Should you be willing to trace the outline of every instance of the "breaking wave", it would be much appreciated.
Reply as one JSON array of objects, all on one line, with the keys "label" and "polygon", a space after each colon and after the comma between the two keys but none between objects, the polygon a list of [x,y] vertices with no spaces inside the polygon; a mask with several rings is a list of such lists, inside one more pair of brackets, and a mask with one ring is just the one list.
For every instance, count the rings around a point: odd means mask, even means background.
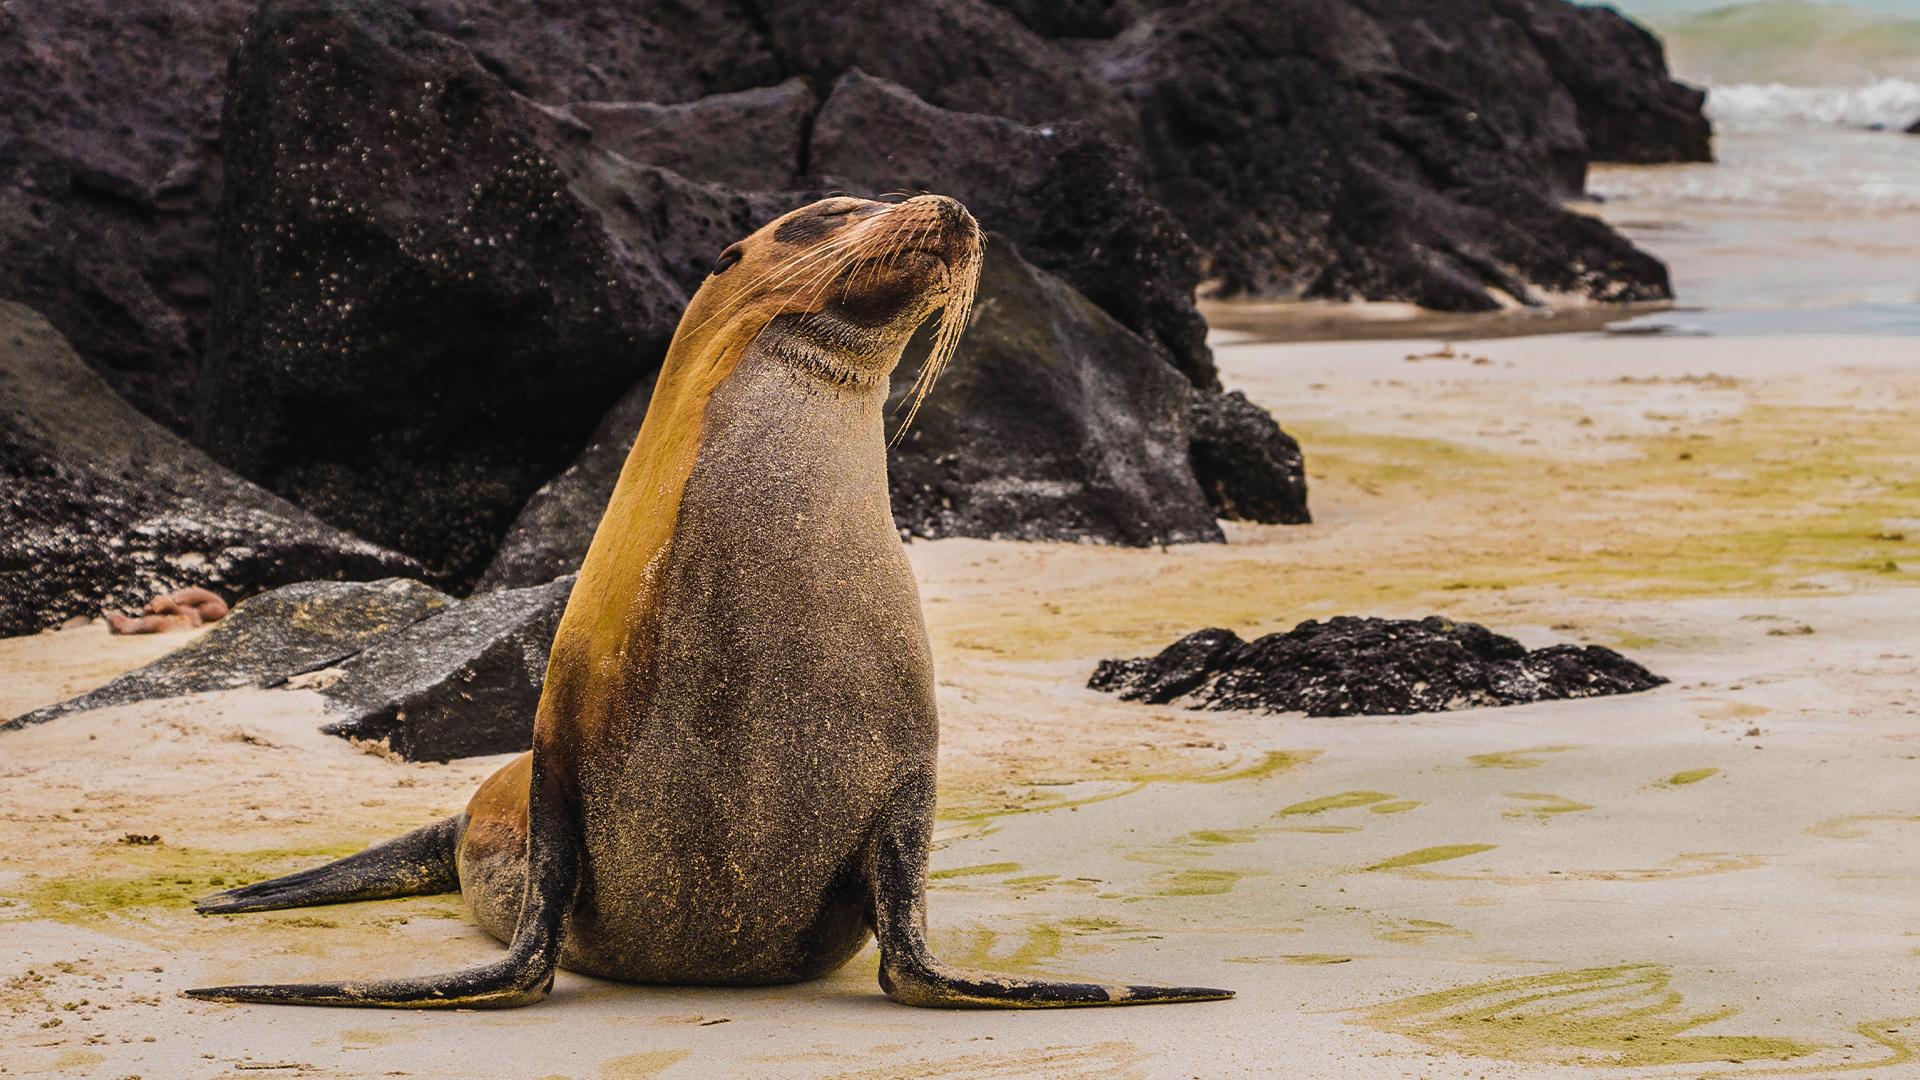
[{"label": "breaking wave", "polygon": [[1894,77],[1856,86],[1809,86],[1780,83],[1739,83],[1709,86],[1707,111],[1717,126],[1750,130],[1790,124],[1814,124],[1902,129],[1920,118],[1920,81]]}]

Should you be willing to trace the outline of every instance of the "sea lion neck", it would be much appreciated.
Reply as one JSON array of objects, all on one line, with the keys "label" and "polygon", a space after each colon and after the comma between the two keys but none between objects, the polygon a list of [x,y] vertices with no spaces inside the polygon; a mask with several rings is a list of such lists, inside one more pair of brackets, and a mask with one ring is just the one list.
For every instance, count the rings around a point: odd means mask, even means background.
[{"label": "sea lion neck", "polygon": [[837,333],[822,326],[816,317],[784,316],[775,319],[756,339],[748,355],[759,354],[806,376],[849,391],[884,391],[889,375],[904,351],[905,343],[847,340],[877,336],[843,330]]}]

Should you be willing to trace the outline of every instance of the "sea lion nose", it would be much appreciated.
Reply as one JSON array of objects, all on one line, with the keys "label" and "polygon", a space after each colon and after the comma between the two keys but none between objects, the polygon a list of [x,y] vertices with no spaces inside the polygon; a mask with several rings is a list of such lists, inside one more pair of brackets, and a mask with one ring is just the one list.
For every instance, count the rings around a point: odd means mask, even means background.
[{"label": "sea lion nose", "polygon": [[910,202],[932,210],[939,215],[941,223],[949,234],[970,235],[977,226],[975,219],[963,204],[954,198],[942,195],[927,194],[914,197]]}]

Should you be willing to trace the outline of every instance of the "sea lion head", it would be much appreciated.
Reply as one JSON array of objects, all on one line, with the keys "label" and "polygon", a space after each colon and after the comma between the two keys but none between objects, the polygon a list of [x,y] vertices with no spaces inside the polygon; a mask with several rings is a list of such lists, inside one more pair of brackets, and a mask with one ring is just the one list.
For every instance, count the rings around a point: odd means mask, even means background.
[{"label": "sea lion head", "polygon": [[984,238],[977,222],[961,203],[943,195],[919,195],[895,203],[848,197],[827,198],[789,212],[724,250],[690,304],[679,335],[714,339],[688,343],[700,348],[757,341],[805,372],[841,386],[871,387],[885,383],[914,331],[935,311],[943,312],[932,349],[915,385],[915,409],[952,354],[965,324],[979,276]]}]

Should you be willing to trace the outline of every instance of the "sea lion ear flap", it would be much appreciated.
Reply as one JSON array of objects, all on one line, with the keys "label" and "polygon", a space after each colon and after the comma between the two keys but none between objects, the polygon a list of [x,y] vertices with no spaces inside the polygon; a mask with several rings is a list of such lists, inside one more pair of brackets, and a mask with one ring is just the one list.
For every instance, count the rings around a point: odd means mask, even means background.
[{"label": "sea lion ear flap", "polygon": [[710,272],[710,276],[718,276],[740,261],[744,249],[742,243],[735,243],[723,251]]}]

